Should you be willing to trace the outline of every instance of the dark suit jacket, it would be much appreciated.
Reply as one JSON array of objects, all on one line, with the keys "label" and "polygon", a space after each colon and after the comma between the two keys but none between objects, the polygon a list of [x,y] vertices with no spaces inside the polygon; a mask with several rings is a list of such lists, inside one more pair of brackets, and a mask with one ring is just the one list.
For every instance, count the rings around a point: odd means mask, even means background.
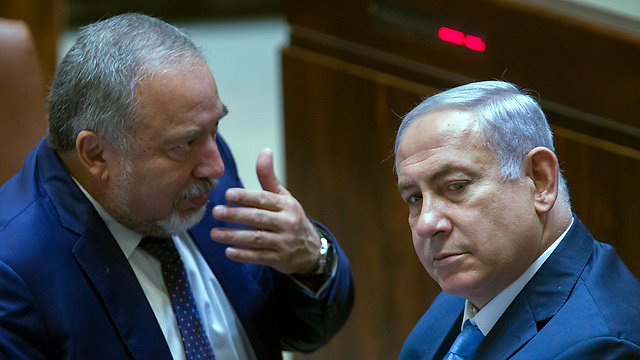
[{"label": "dark suit jacket", "polygon": [[[44,138],[28,156],[22,170],[0,188],[0,359],[171,359],[170,352],[150,306],[127,260],[94,208],[76,185]],[[268,267],[234,262],[224,256],[225,245],[210,241],[209,230],[214,226],[237,227],[237,225],[219,222],[209,215],[191,230],[191,234],[220,283],[239,318],[259,359],[281,359],[281,349],[311,351],[327,342],[345,322],[353,303],[353,282],[348,260],[336,242],[339,261],[337,275],[321,299],[311,298],[294,285],[289,278]],[[218,145],[227,170],[212,193],[210,204],[225,204],[224,193],[227,188],[241,186],[232,155],[223,140],[218,136]]]},{"label": "dark suit jacket", "polygon": [[[640,359],[640,284],[624,265],[611,246],[596,241],[578,219],[574,215],[574,224],[564,239],[504,313],[477,349],[474,359],[632,359]],[[460,331],[464,301],[461,297],[441,293],[420,320],[407,339],[399,356],[400,360],[442,359]]]}]

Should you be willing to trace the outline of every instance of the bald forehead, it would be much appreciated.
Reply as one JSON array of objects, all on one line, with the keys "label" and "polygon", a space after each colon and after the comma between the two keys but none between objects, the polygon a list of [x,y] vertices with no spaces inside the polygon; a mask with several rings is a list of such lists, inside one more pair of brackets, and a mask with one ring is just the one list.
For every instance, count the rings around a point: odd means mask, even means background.
[{"label": "bald forehead", "polygon": [[474,113],[466,110],[446,108],[434,110],[422,115],[414,120],[405,132],[401,140],[398,148],[397,163],[401,162],[407,157],[422,150],[426,147],[435,148],[446,144],[455,139],[459,141],[470,140],[470,137],[478,137],[480,134],[480,129]]}]

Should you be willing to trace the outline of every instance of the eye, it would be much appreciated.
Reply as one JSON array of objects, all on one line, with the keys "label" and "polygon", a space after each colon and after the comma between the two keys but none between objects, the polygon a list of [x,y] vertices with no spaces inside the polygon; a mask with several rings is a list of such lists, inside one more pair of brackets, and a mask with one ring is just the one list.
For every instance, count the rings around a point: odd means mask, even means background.
[{"label": "eye", "polygon": [[412,194],[405,198],[405,202],[410,206],[416,204],[420,202],[422,198],[421,194],[417,193],[416,194]]},{"label": "eye", "polygon": [[456,182],[451,182],[445,185],[445,191],[451,192],[455,192],[463,190],[468,186],[467,182],[459,181],[454,181]]},{"label": "eye", "polygon": [[193,146],[194,140],[190,140],[190,141],[185,142],[175,146],[175,149],[181,152],[187,152],[191,150]]}]

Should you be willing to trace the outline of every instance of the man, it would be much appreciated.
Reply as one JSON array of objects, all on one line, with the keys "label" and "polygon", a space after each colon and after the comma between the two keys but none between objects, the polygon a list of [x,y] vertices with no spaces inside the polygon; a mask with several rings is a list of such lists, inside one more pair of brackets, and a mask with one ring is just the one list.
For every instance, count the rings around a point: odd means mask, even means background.
[{"label": "man", "polygon": [[245,359],[280,359],[282,350],[310,352],[326,343],[344,325],[353,303],[353,282],[347,258],[330,232],[322,225],[307,219],[301,206],[274,176],[271,152],[260,153],[256,168],[264,191],[242,189],[230,151],[217,131],[219,121],[227,114],[210,71],[199,49],[186,34],[161,20],[137,14],[125,14],[84,27],[78,39],[58,67],[50,95],[48,134],[29,155],[22,170],[0,189],[0,359],[188,359],[192,358]]},{"label": "man", "polygon": [[554,153],[553,138],[545,116],[535,100],[511,84],[498,81],[471,83],[429,97],[405,116],[398,132],[395,149],[399,190],[409,209],[409,220],[414,246],[422,264],[443,290],[409,335],[400,353],[399,359],[640,359],[640,285],[610,246],[595,241],[571,210],[568,192]]}]

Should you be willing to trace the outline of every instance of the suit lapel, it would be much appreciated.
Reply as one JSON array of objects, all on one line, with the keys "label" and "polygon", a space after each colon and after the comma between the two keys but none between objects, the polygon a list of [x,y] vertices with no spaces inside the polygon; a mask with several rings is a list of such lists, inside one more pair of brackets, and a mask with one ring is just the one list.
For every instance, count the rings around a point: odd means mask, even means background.
[{"label": "suit lapel", "polygon": [[479,359],[506,359],[511,357],[530,341],[562,307],[570,296],[592,253],[593,238],[575,215],[574,224],[560,244],[521,292],[510,305],[478,348],[475,357]]},{"label": "suit lapel", "polygon": [[113,323],[134,359],[171,359],[171,355],[160,327],[129,263],[116,242],[98,215],[94,213],[85,233],[79,240],[73,250],[74,256],[99,294]]},{"label": "suit lapel", "polygon": [[555,315],[568,299],[592,254],[594,239],[576,216],[574,216],[574,222],[570,230],[551,256],[547,260],[523,290],[529,302],[536,321],[547,320]]},{"label": "suit lapel", "polygon": [[113,323],[134,359],[171,359],[170,351],[151,308],[128,261],[110,232],[89,201],[75,183],[49,145],[46,137],[40,141],[37,147],[38,175],[41,181],[42,189],[50,199],[58,214],[62,225],[72,234],[80,236],[71,252],[90,282],[94,287]]},{"label": "suit lapel", "polygon": [[489,333],[477,349],[474,358],[481,359],[506,359],[510,357],[521,348],[537,334],[537,328],[535,320],[525,297],[520,294],[514,300]]},{"label": "suit lapel", "polygon": [[[458,317],[451,317],[440,322],[443,326],[445,330],[439,331],[434,343],[439,344],[441,346],[431,348],[430,351],[425,359],[430,359],[439,360],[444,358],[453,344],[453,343],[461,331],[462,321],[463,316],[461,311]],[[448,333],[446,330],[447,326],[449,329]],[[452,324],[450,320],[454,320]]]}]

